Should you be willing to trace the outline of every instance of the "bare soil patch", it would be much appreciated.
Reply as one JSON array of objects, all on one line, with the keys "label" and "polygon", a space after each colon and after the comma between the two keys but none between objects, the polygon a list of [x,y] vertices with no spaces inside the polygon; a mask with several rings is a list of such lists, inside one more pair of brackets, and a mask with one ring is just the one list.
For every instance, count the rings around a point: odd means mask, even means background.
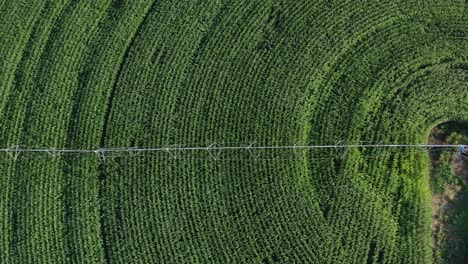
[{"label": "bare soil patch", "polygon": [[[468,183],[468,161],[460,159],[455,152],[450,161],[453,174],[463,179],[463,185],[451,184],[447,184],[443,193],[439,194],[433,194],[432,199],[432,230],[433,232],[432,241],[434,252],[438,251],[441,252],[445,250],[448,255],[446,260],[449,263],[468,263],[468,256],[466,252],[463,248],[464,243],[461,237],[459,228],[454,221],[456,214],[462,210],[468,210],[468,192],[465,187]],[[434,168],[440,165],[439,154],[431,154],[431,180],[435,180]],[[437,131],[431,135],[429,142],[436,144],[444,144],[443,138],[437,137]]]}]

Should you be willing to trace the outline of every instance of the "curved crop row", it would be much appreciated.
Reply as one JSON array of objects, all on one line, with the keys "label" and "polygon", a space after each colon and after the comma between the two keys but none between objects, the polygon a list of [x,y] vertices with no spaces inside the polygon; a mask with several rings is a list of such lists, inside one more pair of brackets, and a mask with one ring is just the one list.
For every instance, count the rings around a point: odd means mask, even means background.
[{"label": "curved crop row", "polygon": [[[33,6],[21,1],[0,2],[0,84],[1,142],[7,147],[18,145],[28,147],[84,149],[123,147],[238,145],[339,145],[363,143],[424,143],[432,126],[447,120],[465,120],[468,115],[467,58],[468,42],[465,1],[308,1],[304,0],[224,1],[83,1],[40,1]],[[247,151],[241,150],[223,151],[215,161],[208,150],[114,156],[67,155],[51,157],[22,153],[15,162],[6,155],[0,157],[0,261],[7,263],[25,262],[160,263],[415,263],[431,261],[430,197],[427,153],[422,149],[331,148],[302,151],[288,149]]]}]

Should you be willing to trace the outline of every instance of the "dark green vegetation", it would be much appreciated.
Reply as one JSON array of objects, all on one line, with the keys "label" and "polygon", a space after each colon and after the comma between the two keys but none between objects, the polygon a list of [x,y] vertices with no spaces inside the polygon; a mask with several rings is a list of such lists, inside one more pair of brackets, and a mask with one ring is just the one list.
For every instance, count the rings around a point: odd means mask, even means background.
[{"label": "dark green vegetation", "polygon": [[[373,142],[420,144],[427,141],[430,129],[442,121],[466,119],[468,115],[468,21],[466,1],[350,1],[273,0],[112,1],[0,1],[0,142],[3,147],[80,148],[181,145],[236,145],[256,142],[260,145],[287,144],[334,144],[341,139],[348,143]],[[339,155],[332,148],[295,154],[287,151],[260,153],[257,160],[242,151],[222,152],[219,161],[213,161],[206,152],[182,152],[180,159],[172,159],[166,153],[136,156],[110,157],[102,164],[92,155],[66,155],[55,157],[33,154],[22,154],[15,163],[7,154],[0,157],[0,261],[4,263],[52,263],[56,262],[123,263],[356,263],[430,263],[432,258],[431,239],[431,200],[428,153],[416,147],[404,150],[352,149]]]},{"label": "dark green vegetation", "polygon": [[[431,170],[431,187],[433,195],[433,221],[434,259],[434,263],[465,263],[468,255],[468,159],[460,159],[452,150],[434,149],[430,154],[432,167]],[[431,131],[430,142],[437,144],[459,144],[464,142],[468,142],[468,123],[460,123],[448,122],[438,126]]]},{"label": "dark green vegetation", "polygon": [[[461,162],[467,160],[453,154],[455,153],[453,149],[438,149],[436,148],[431,151],[430,155],[432,162],[432,168],[431,189],[433,194],[436,195],[444,193],[447,185],[451,185],[464,186],[464,180],[462,176],[455,173],[454,168],[452,168],[454,159],[459,160]],[[462,123],[448,122],[438,126],[432,130],[430,140],[434,144],[449,144],[453,145],[464,144],[468,143],[468,123]]]}]

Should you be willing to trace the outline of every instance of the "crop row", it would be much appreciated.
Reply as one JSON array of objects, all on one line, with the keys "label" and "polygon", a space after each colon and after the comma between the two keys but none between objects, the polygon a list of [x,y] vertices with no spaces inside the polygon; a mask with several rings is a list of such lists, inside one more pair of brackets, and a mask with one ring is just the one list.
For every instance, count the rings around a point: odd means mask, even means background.
[{"label": "crop row", "polygon": [[[461,19],[454,9],[459,3],[443,3],[414,11],[410,8],[418,2],[366,1],[285,1],[82,1],[47,2],[29,6],[24,3],[2,3],[11,16],[0,16],[0,44],[1,143],[10,146],[83,148],[179,145],[209,145],[215,142],[300,142],[317,145],[333,142],[392,142],[418,144],[426,141],[430,127],[448,119],[466,119],[468,108],[459,101],[468,97],[466,83],[466,39],[460,30],[455,37],[444,30],[433,30],[441,21],[447,29],[451,16]],[[0,157],[0,166],[3,172],[0,184],[0,260],[5,262],[178,263],[190,262],[287,263],[350,263],[359,262],[406,263],[431,261],[429,191],[426,153],[415,149],[385,153],[380,149],[349,149],[347,153],[328,150],[297,152],[292,151],[262,152],[257,160],[248,152],[225,152],[220,161],[213,161],[206,152],[181,153],[182,159],[173,159],[159,155],[141,155],[133,157],[107,157],[104,163],[91,156],[63,156],[52,159],[32,155],[14,161]],[[462,19],[452,23],[457,29],[466,24]]]}]

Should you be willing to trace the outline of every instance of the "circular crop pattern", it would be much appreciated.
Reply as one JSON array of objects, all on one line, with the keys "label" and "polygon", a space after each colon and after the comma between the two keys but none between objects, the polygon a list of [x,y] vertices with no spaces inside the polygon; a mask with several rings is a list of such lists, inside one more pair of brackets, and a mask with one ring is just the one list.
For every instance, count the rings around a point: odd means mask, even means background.
[{"label": "circular crop pattern", "polygon": [[[0,155],[0,260],[6,263],[52,263],[75,262],[108,263],[430,263],[432,259],[431,238],[431,214],[427,150],[416,147],[400,149],[372,148],[346,148],[350,144],[421,144],[426,142],[431,128],[445,121],[468,120],[468,7],[466,1],[310,1],[304,0],[122,1],[22,1],[0,1],[0,84],[0,146],[14,150]],[[322,149],[256,149],[251,146],[297,145],[337,145]],[[58,154],[54,149],[98,149],[94,155]],[[137,147],[171,146],[161,153],[139,153]],[[128,155],[106,155],[105,148],[129,148]],[[50,149],[47,155],[20,152],[21,147]],[[247,146],[242,150],[217,150],[218,146]],[[191,146],[207,146],[206,151],[177,149]]]}]

